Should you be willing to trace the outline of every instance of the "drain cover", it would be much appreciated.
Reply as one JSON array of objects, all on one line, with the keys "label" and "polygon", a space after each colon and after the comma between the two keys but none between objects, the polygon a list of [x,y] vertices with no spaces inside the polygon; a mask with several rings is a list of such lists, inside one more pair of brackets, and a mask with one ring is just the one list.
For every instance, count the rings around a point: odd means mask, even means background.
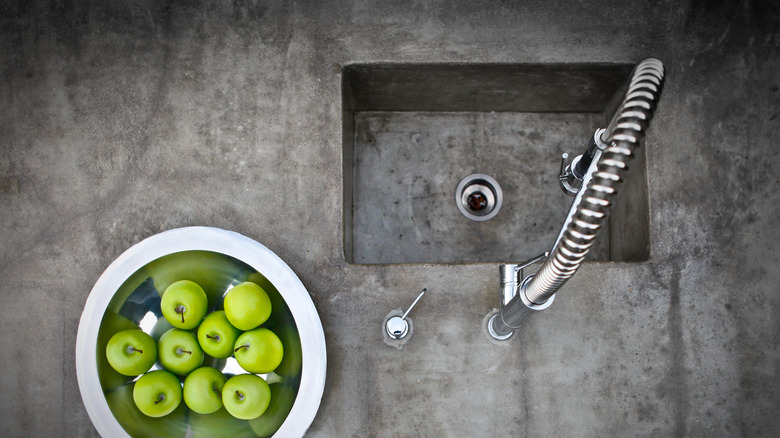
[{"label": "drain cover", "polygon": [[500,209],[502,202],[502,192],[500,187],[495,179],[485,174],[472,174],[460,181],[456,190],[455,197],[456,203],[461,213],[468,218],[475,221],[485,221],[495,217]]}]

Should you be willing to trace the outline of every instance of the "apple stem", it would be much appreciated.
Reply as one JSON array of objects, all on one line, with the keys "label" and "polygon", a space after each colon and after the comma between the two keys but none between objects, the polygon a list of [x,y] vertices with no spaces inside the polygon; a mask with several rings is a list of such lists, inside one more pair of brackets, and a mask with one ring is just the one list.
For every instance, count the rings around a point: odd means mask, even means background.
[{"label": "apple stem", "polygon": [[163,394],[159,394],[158,399],[153,403],[156,405],[161,402],[165,400],[165,395]]},{"label": "apple stem", "polygon": [[216,386],[212,386],[212,388],[217,394],[221,399],[222,396],[221,391]]},{"label": "apple stem", "polygon": [[142,350],[131,347],[131,349],[133,352],[137,352],[143,354],[143,351]]},{"label": "apple stem", "polygon": [[175,309],[175,312],[181,315],[182,321],[183,324],[185,322],[184,315],[185,310],[186,312],[186,307],[182,305],[178,305]]},{"label": "apple stem", "polygon": [[244,399],[244,394],[240,393],[237,389],[236,392],[237,396],[239,400],[239,401],[243,401]]},{"label": "apple stem", "polygon": [[176,353],[180,355],[181,354],[186,353],[188,354],[192,354],[192,351],[188,351],[183,349],[184,348],[179,347],[178,349],[177,347]]},{"label": "apple stem", "polygon": [[240,350],[242,348],[249,348],[249,345],[247,344],[240,346],[237,348],[235,348],[234,352],[236,352]]},{"label": "apple stem", "polygon": [[217,341],[220,341],[220,337],[219,335],[211,336],[207,334],[206,337],[210,339],[213,339]]}]

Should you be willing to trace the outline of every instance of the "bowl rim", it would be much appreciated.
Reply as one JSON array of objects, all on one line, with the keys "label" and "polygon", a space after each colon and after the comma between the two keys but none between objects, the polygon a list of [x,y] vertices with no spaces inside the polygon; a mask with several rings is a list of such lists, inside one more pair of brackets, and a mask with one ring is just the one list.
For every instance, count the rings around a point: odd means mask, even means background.
[{"label": "bowl rim", "polygon": [[224,254],[242,261],[262,274],[275,286],[289,307],[300,335],[302,356],[302,374],[297,396],[289,414],[274,436],[303,436],[313,421],[319,408],[324,390],[326,371],[326,349],[324,333],[318,313],[308,292],[298,277],[286,263],[268,248],[254,240],[235,232],[213,227],[195,226],[169,230],[149,237],[129,248],[110,264],[96,282],[87,299],[79,324],[76,342],[76,357],[77,379],[82,399],[92,422],[102,437],[130,437],[111,412],[99,381],[97,369],[97,337],[100,325],[107,307],[117,289],[136,271],[149,263],[166,255],[186,251],[209,251]]}]

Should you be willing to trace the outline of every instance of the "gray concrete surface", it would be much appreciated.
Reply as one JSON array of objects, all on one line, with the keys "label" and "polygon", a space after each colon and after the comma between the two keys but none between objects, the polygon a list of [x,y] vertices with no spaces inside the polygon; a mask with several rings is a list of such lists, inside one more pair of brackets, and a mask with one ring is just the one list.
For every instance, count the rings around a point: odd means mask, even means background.
[{"label": "gray concrete surface", "polygon": [[[346,233],[351,235],[354,263],[389,263],[516,262],[530,259],[549,249],[557,237],[573,198],[565,195],[559,187],[557,178],[562,152],[582,153],[588,139],[598,127],[605,125],[605,116],[597,113],[552,113],[398,112],[371,112],[355,114],[355,163],[354,180],[344,182],[355,186],[352,207],[352,229],[346,228]],[[482,172],[496,179],[503,192],[502,206],[494,218],[484,222],[472,221],[461,214],[456,203],[455,191],[463,177]],[[590,254],[598,260],[609,260],[609,230],[605,229],[602,237]]]},{"label": "gray concrete surface", "polygon": [[[76,385],[74,348],[78,319],[91,287],[108,264],[129,246],[159,231],[186,225],[210,225],[238,231],[267,245],[295,270],[312,295],[325,327],[329,362],[326,393],[308,436],[776,436],[780,430],[780,323],[780,270],[777,256],[780,74],[777,2],[575,2],[562,1],[290,2],[286,1],[164,2],[143,0],[112,2],[3,1],[0,9],[0,220],[4,228],[0,236],[0,436],[95,436]],[[498,62],[507,63],[636,62],[651,55],[666,62],[668,79],[647,147],[651,260],[640,264],[587,263],[566,286],[552,307],[537,317],[512,344],[494,345],[482,334],[481,319],[496,304],[497,268],[494,264],[436,265],[350,265],[343,256],[340,72],[343,64],[362,62]],[[400,351],[384,344],[379,325],[388,311],[406,306],[423,285],[430,291],[414,310],[414,336]]]}]

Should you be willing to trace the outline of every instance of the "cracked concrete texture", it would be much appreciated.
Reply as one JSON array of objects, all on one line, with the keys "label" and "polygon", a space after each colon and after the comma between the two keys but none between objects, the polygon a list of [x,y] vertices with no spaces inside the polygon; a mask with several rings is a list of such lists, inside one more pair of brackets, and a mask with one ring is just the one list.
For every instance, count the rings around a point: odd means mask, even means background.
[{"label": "cracked concrete texture", "polygon": [[[131,245],[162,230],[189,225],[209,225],[237,231],[263,243],[285,260],[305,283],[321,316],[328,345],[328,378],[321,408],[309,436],[774,436],[780,431],[780,323],[780,261],[772,231],[778,227],[777,184],[780,89],[780,13],[775,2],[636,2],[581,4],[561,1],[301,2],[273,1],[147,2],[2,2],[0,18],[0,218],[5,230],[0,235],[0,366],[0,436],[95,436],[76,385],[74,347],[79,316],[93,283],[109,263]],[[496,306],[497,265],[350,265],[343,257],[341,107],[340,66],[362,62],[554,63],[587,62],[627,63],[651,56],[664,60],[669,77],[646,143],[650,208],[651,260],[640,264],[587,263],[560,293],[553,306],[530,322],[519,339],[498,347],[484,338],[480,325],[485,314]],[[383,344],[380,325],[389,310],[406,306],[422,286],[430,290],[414,310],[415,335],[400,351]]]}]

